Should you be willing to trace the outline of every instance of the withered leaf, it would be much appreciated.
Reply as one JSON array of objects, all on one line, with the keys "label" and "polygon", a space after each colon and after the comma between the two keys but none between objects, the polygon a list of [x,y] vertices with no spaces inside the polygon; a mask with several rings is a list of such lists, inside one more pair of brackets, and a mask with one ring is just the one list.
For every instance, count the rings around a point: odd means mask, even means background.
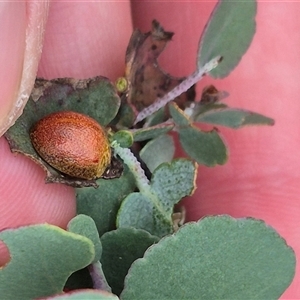
[{"label": "withered leaf", "polygon": [[[161,97],[176,86],[186,78],[173,77],[161,70],[158,64],[157,59],[158,57],[172,37],[174,33],[165,31],[161,25],[155,20],[152,23],[152,31],[144,34],[138,30],[135,30],[132,35],[126,53],[126,70],[125,74],[129,84],[128,97],[128,102],[134,106],[138,112],[145,108],[152,104],[157,98]],[[174,100],[182,109],[187,101],[193,101],[195,97],[195,91],[194,86]]]}]

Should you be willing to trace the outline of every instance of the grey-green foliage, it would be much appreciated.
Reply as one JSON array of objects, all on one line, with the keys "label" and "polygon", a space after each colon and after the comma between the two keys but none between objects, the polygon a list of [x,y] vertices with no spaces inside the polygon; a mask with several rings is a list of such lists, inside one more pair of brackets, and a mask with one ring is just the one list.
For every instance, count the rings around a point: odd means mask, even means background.
[{"label": "grey-green foliage", "polygon": [[76,189],[77,211],[78,214],[85,214],[93,218],[96,224],[100,236],[106,232],[115,228],[116,224],[116,217],[122,200],[136,188],[134,178],[126,166],[124,172],[120,178],[108,180],[100,179],[96,182],[99,184],[99,189],[87,188]]},{"label": "grey-green foliage", "polygon": [[166,134],[163,134],[154,139],[150,140],[142,149],[140,152],[140,156],[143,161],[144,161],[151,172],[155,172],[153,171],[161,164],[165,162],[170,162],[173,158],[175,151],[175,147],[174,142],[172,137]]},{"label": "grey-green foliage", "polygon": [[212,130],[207,132],[200,129],[195,126],[190,119],[175,103],[169,106],[171,115],[178,128],[180,144],[188,155],[193,159],[199,163],[208,166],[214,166],[218,164],[224,164],[227,160],[227,150],[225,145],[221,138],[216,130]]},{"label": "grey-green foliage", "polygon": [[154,172],[148,190],[129,194],[122,203],[117,218],[117,227],[133,227],[145,230],[156,236],[163,236],[172,232],[173,230],[172,214],[174,205],[180,201],[185,196],[191,195],[195,188],[195,182],[197,165],[189,159],[177,159],[169,163],[162,163]]},{"label": "grey-green foliage", "polygon": [[124,286],[124,280],[132,263],[137,259],[143,257],[144,253],[150,246],[159,241],[159,238],[151,235],[147,232],[143,230],[132,228],[121,228],[106,233],[100,238],[103,246],[103,254],[101,260],[102,266],[108,282],[112,288],[112,292],[119,296]]},{"label": "grey-green foliage", "polygon": [[176,159],[169,163],[164,163],[157,167],[154,172],[151,182],[151,191],[156,195],[160,202],[163,208],[167,214],[172,215],[174,205],[180,201],[184,197],[193,193],[195,189],[195,184],[197,165],[190,160],[186,159]]},{"label": "grey-green foliage", "polygon": [[48,296],[62,292],[65,283],[68,277],[74,272],[87,266],[94,260],[95,254],[94,246],[91,240],[81,235],[65,231],[62,229],[52,225],[44,224],[21,227],[16,229],[10,229],[0,232],[0,239],[5,242],[10,251],[11,261],[0,270],[0,290],[2,299],[11,300],[29,300]]},{"label": "grey-green foliage", "polygon": [[204,30],[199,43],[197,62],[198,68],[202,67],[212,59],[218,56],[222,56],[223,60],[216,68],[209,72],[210,75],[215,78],[222,78],[227,76],[237,65],[242,57],[249,47],[255,33],[256,23],[255,24],[256,9],[257,5],[255,0],[239,0],[235,1],[221,0],[216,6]]},{"label": "grey-green foliage", "polygon": [[102,247],[96,225],[92,218],[86,215],[80,214],[75,217],[69,221],[68,226],[68,231],[71,232],[82,235],[88,238],[92,241],[94,245],[95,255],[93,262],[95,262],[99,260],[102,254]]},{"label": "grey-green foliage", "polygon": [[240,128],[244,126],[255,125],[274,125],[274,120],[268,117],[264,116],[260,114],[245,110],[242,109],[230,108],[225,105],[221,107],[216,106],[215,109],[212,105],[211,109],[207,108],[206,110],[205,106],[210,106],[208,105],[202,105],[203,107],[198,113],[196,108],[195,110],[195,114],[192,115],[192,119],[197,122],[207,123],[212,124],[224,126],[236,129]]},{"label": "grey-green foliage", "polygon": [[[120,105],[120,100],[113,86],[110,81],[103,77],[96,77],[91,79],[81,80],[83,87],[74,87],[76,80],[68,78],[49,80],[37,79],[35,85],[32,95],[27,104],[22,115],[18,119],[15,124],[6,132],[6,138],[12,142],[13,148],[22,152],[35,156],[37,155],[32,146],[29,135],[30,128],[39,120],[50,113],[63,110],[79,112],[87,115],[93,118],[105,127],[116,115]],[[39,90],[39,97],[35,96],[37,101],[33,101],[35,90]]]},{"label": "grey-green foliage", "polygon": [[164,123],[166,124],[161,124],[154,126],[137,129],[135,129],[131,132],[133,132],[133,137],[135,142],[143,141],[156,138],[163,134],[167,133],[168,132],[173,129],[174,125],[175,124],[169,123]]},{"label": "grey-green foliage", "polygon": [[249,218],[236,220],[228,216],[217,216],[215,217],[207,217],[196,223],[189,223],[180,228],[175,234],[161,239],[159,243],[148,249],[143,258],[136,260],[130,269],[125,281],[125,288],[120,297],[123,300],[140,300],[157,299],[161,300],[202,299],[278,299],[291,282],[295,271],[295,253],[276,232],[262,221]]}]

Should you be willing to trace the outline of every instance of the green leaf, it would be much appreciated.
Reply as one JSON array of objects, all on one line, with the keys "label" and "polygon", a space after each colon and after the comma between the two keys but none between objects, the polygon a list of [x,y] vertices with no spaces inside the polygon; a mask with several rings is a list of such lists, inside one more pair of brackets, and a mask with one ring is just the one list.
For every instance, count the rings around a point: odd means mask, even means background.
[{"label": "green leaf", "polygon": [[194,121],[196,121],[198,117],[202,114],[220,109],[225,109],[229,107],[226,104],[222,103],[206,103],[204,104],[200,102],[199,102],[195,104],[193,108],[190,108],[192,111],[190,115],[191,115],[191,119]]},{"label": "green leaf", "polygon": [[197,171],[197,164],[187,159],[177,159],[172,161],[172,163],[163,163],[157,168],[153,174],[151,181],[151,189],[153,193],[155,193],[163,206],[166,214],[172,215],[174,205],[180,201],[184,197],[190,195],[194,192],[196,186],[195,183]]},{"label": "green leaf", "polygon": [[121,300],[174,299],[255,299],[278,299],[291,282],[295,271],[295,253],[276,232],[262,221],[253,219],[242,219],[236,220],[227,216],[219,216],[217,217],[207,217],[196,223],[190,223],[183,226],[173,235],[164,238],[157,244],[148,249],[143,258],[137,260],[133,263],[125,280],[125,288],[120,296]]},{"label": "green leaf", "polygon": [[39,101],[35,102],[31,101],[26,110],[28,115],[29,114],[37,120],[52,112],[64,110],[71,110],[85,114],[93,118],[102,125],[105,126],[110,123],[112,119],[116,116],[120,106],[120,99],[114,86],[114,84],[104,77],[98,76],[93,78],[80,80],[69,78],[62,78],[50,80],[37,79],[30,98]]},{"label": "green leaf", "polygon": [[92,284],[92,287],[103,290],[111,292],[111,290],[103,273],[102,267],[99,261],[102,254],[102,247],[98,232],[95,223],[91,217],[81,214],[73,218],[68,224],[68,230],[75,233],[80,234],[87,237],[94,243],[95,251],[95,257],[92,263],[88,267],[88,275],[86,269],[73,273],[66,283],[66,287],[70,289],[77,289],[83,287],[90,287],[91,274],[95,284]]},{"label": "green leaf", "polygon": [[175,148],[173,138],[167,135],[160,135],[160,136],[148,142],[139,153],[141,158],[146,164],[150,171],[152,172],[162,163],[166,162],[170,162],[173,158],[175,152]]},{"label": "green leaf", "polygon": [[179,160],[174,160],[170,163],[163,163],[157,168],[153,174],[150,188],[148,192],[132,193],[127,196],[122,203],[117,218],[117,227],[132,227],[145,230],[154,235],[161,237],[173,232],[173,224],[172,215],[174,205],[180,201],[183,197],[191,194],[195,190],[196,167],[195,163],[186,159],[177,159]]},{"label": "green leaf", "polygon": [[165,109],[164,107],[155,112],[153,114],[148,117],[147,117],[145,125],[149,126],[147,127],[154,126],[158,125],[162,123],[166,120],[166,118]]},{"label": "green leaf", "polygon": [[120,299],[117,296],[110,293],[104,291],[94,290],[86,290],[82,291],[78,291],[66,294],[56,296],[47,298],[49,300],[116,300]]},{"label": "green leaf", "polygon": [[133,176],[126,166],[125,166],[123,175],[120,178],[109,180],[100,179],[96,181],[99,185],[99,189],[86,188],[76,189],[77,209],[77,214],[84,214],[90,216],[95,222],[100,236],[104,233],[115,228],[117,212],[123,199],[136,188],[135,181]]},{"label": "green leaf", "polygon": [[133,142],[133,136],[131,132],[127,130],[119,130],[121,131],[117,131],[111,138],[112,140],[117,142],[120,146],[124,148],[128,148],[132,146]]},{"label": "green leaf", "polygon": [[226,147],[217,132],[213,130],[209,132],[205,132],[193,126],[189,118],[176,104],[172,103],[169,107],[171,115],[178,128],[179,134],[179,139],[182,146],[185,151],[191,158],[195,160],[199,163],[209,166],[214,166],[217,164],[224,164],[227,159],[227,152]]},{"label": "green leaf", "polygon": [[[16,121],[15,125],[8,130],[7,135],[13,139],[15,144],[22,149],[25,147],[24,152],[31,150],[30,154],[34,151],[30,141],[29,134],[30,128],[39,120],[50,113],[65,110],[70,110],[85,114],[93,118],[105,127],[116,115],[120,105],[120,100],[111,82],[103,77],[95,77],[95,78],[84,80],[77,80],[68,78],[49,80],[37,79],[30,98],[20,118]],[[36,103],[33,99],[38,100]]]},{"label": "green leaf", "polygon": [[153,230],[154,225],[153,218],[152,214],[153,206],[150,199],[145,195],[141,193],[136,192],[128,195],[124,200],[121,205],[120,210],[117,217],[117,227],[133,227],[143,229],[149,232]]},{"label": "green leaf", "polygon": [[121,228],[104,234],[101,238],[103,249],[103,254],[101,260],[102,266],[108,282],[112,288],[112,292],[119,296],[122,291],[124,286],[124,280],[131,265],[135,260],[142,257],[147,249],[154,243],[158,242],[159,238],[151,235],[145,231],[132,228]]},{"label": "green leaf", "polygon": [[186,126],[190,125],[190,120],[188,116],[179,108],[177,104],[174,103],[170,103],[169,106],[169,110],[172,117],[177,126]]},{"label": "green leaf", "polygon": [[49,296],[61,292],[68,277],[74,272],[88,265],[93,261],[95,254],[93,245],[90,239],[80,235],[65,231],[53,225],[34,225],[13,229],[4,230],[0,234],[0,239],[8,246],[10,253],[11,261],[0,270],[0,283],[1,299],[7,299],[20,300],[32,299]]},{"label": "green leaf", "polygon": [[228,107],[226,104],[220,103],[204,103],[206,104],[200,102],[195,104],[190,110],[191,110],[190,116],[191,120],[198,122],[207,123],[225,126],[236,129],[244,126],[251,125],[274,125],[274,120],[272,119],[257,113],[241,109]]},{"label": "green leaf", "polygon": [[[38,120],[51,113],[65,110],[78,112],[92,117],[102,125],[106,126],[116,115],[120,105],[120,100],[112,83],[107,79],[103,77],[96,77],[91,79],[79,80],[68,78],[49,80],[37,79],[30,98],[25,107],[23,113],[17,120],[15,124],[6,132],[5,136],[8,141],[12,151],[22,153],[40,165],[47,173],[47,182],[57,182],[57,177],[62,182],[74,186],[78,185],[95,186],[94,181],[72,180],[66,177],[61,178],[60,173],[55,170],[43,161],[32,146],[29,133],[31,128]],[[34,103],[33,99],[38,101]]]},{"label": "green leaf", "polygon": [[201,37],[199,44],[197,63],[199,69],[201,68],[212,59],[218,56],[222,56],[223,60],[216,68],[209,72],[212,77],[217,78],[222,78],[227,76],[237,65],[248,48],[253,38],[255,32],[256,0],[249,0],[245,1],[241,0],[235,1],[221,0],[216,6]]},{"label": "green leaf", "polygon": [[182,146],[185,151],[191,158],[195,160],[200,164],[213,167],[217,164],[223,165],[227,160],[227,150],[225,145],[216,130],[208,132],[201,131],[200,129],[193,126],[189,126],[187,127],[179,129],[179,139]]},{"label": "green leaf", "polygon": [[112,126],[118,128],[116,129],[128,128],[132,127],[136,117],[136,115],[131,105],[124,101],[122,101],[117,115],[112,121],[110,124]]},{"label": "green leaf", "polygon": [[163,209],[159,201],[155,195],[145,195],[141,193],[132,193],[127,196],[122,203],[117,217],[117,227],[133,227],[138,229],[142,229],[147,231],[153,235],[158,236],[163,236],[172,232],[173,230],[171,217],[169,217]]},{"label": "green leaf", "polygon": [[274,125],[274,120],[257,113],[252,112],[240,109],[228,108],[223,108],[225,109],[211,110],[205,113],[199,114],[195,120],[195,121],[214,124],[225,126],[236,129],[244,126],[251,125]]},{"label": "green leaf", "polygon": [[97,229],[96,225],[92,218],[86,215],[80,214],[75,217],[69,221],[68,226],[68,231],[71,232],[81,235],[82,235],[88,238],[93,242],[95,251],[95,257],[93,261],[94,262],[98,261],[100,258],[102,254],[102,247]]},{"label": "green leaf", "polygon": [[133,137],[135,142],[148,140],[151,139],[155,138],[170,131],[174,128],[174,124],[170,124],[164,123],[166,124],[162,124],[150,127],[142,128],[138,129],[133,131]]}]

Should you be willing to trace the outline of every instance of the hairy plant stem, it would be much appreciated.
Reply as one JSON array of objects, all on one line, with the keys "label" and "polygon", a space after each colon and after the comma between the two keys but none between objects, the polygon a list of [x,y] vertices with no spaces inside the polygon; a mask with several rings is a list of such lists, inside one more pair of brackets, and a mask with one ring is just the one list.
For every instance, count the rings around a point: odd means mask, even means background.
[{"label": "hairy plant stem", "polygon": [[118,155],[129,168],[132,174],[134,175],[137,186],[141,194],[145,195],[152,203],[155,208],[156,208],[162,219],[164,219],[167,224],[170,221],[166,215],[166,213],[157,196],[151,189],[150,182],[146,176],[144,171],[141,166],[140,163],[134,155],[129,148],[122,148],[116,140],[111,143],[111,147],[114,148],[114,152]]},{"label": "hairy plant stem", "polygon": [[135,178],[137,186],[140,191],[141,192],[148,195],[151,194],[150,188],[149,181],[144,172],[139,162],[130,149],[121,147],[118,142],[114,141],[111,143],[111,147],[114,148],[115,153],[120,156],[120,157],[129,168]]},{"label": "hairy plant stem", "polygon": [[157,99],[153,104],[145,108],[139,112],[135,121],[134,125],[141,121],[152,114],[157,111],[171,101],[186,91],[195,84],[207,73],[213,69],[220,63],[221,57],[219,56],[213,59],[206,64],[201,68],[197,70],[189,76],[172,90],[170,91],[162,97]]}]

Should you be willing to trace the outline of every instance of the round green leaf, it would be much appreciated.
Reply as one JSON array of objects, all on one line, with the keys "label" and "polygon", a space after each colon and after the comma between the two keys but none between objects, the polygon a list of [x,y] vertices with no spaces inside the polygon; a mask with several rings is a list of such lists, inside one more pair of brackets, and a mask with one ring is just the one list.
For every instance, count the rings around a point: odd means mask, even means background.
[{"label": "round green leaf", "polygon": [[136,192],[128,195],[123,201],[119,210],[117,218],[117,227],[133,227],[139,229],[143,229],[147,231],[153,235],[159,236],[163,236],[172,232],[172,220],[170,214],[163,209],[162,205],[155,195],[145,195],[141,193]]},{"label": "round green leaf", "polygon": [[95,257],[93,261],[94,262],[98,261],[100,259],[102,252],[102,247],[96,225],[92,218],[86,215],[82,214],[78,215],[69,221],[68,226],[68,231],[82,235],[88,238],[93,242],[95,250]]},{"label": "round green leaf", "polygon": [[197,63],[199,69],[201,68],[207,63],[214,58],[218,56],[222,56],[223,60],[216,68],[209,72],[212,77],[217,78],[222,78],[226,76],[236,67],[244,53],[246,52],[254,36],[256,24],[255,22],[256,8],[256,0],[249,0],[245,1],[241,0],[235,1],[221,0],[216,6],[201,37],[199,44]]},{"label": "round green leaf", "polygon": [[135,192],[128,195],[123,201],[119,210],[117,218],[117,227],[132,227],[145,230],[149,232],[153,232],[154,228],[153,209],[153,205],[151,201],[147,196],[140,193]]},{"label": "round green leaf", "polygon": [[118,112],[116,116],[112,121],[110,124],[110,126],[115,127],[118,129],[129,128],[133,125],[136,115],[131,105],[124,101],[122,101]]},{"label": "round green leaf", "polygon": [[170,103],[169,106],[169,110],[171,115],[173,119],[176,124],[176,125],[181,126],[188,126],[190,123],[189,117],[185,114],[183,110],[182,111],[176,103]]},{"label": "round green leaf", "polygon": [[119,178],[108,180],[101,179],[97,180],[99,187],[98,189],[88,188],[76,189],[77,211],[78,214],[84,214],[90,216],[95,222],[100,236],[106,232],[115,228],[117,212],[118,212],[121,202],[124,198],[136,188],[135,180],[133,176],[126,166],[125,166],[123,175]]},{"label": "round green leaf", "polygon": [[151,172],[152,172],[162,163],[166,162],[170,162],[173,158],[175,152],[175,148],[173,140],[173,138],[169,136],[164,134],[148,142],[143,148],[140,152],[140,156],[143,161],[144,161]]},{"label": "round green leaf", "polygon": [[172,218],[173,208],[176,203],[180,201],[182,197],[189,195],[195,190],[196,163],[186,159],[177,159],[179,160],[174,160],[170,163],[163,163],[154,172],[151,182],[150,189],[142,192],[129,194],[122,202],[117,218],[117,227],[132,227],[146,230],[152,234],[160,237],[173,232],[173,223]]},{"label": "round green leaf", "polygon": [[205,132],[196,127],[192,125],[189,117],[175,104],[173,103],[169,105],[171,115],[174,121],[178,127],[179,135],[179,139],[182,146],[185,151],[191,158],[195,160],[199,163],[209,166],[214,166],[217,164],[224,164],[227,159],[227,152],[226,147],[215,129],[209,132]]},{"label": "round green leaf", "polygon": [[101,258],[102,267],[108,282],[112,289],[112,292],[119,296],[124,286],[124,280],[131,265],[135,260],[142,257],[147,249],[154,243],[158,242],[159,238],[151,235],[145,231],[131,228],[119,228],[119,229],[106,233],[100,238],[103,246],[103,254]]},{"label": "round green leaf", "polygon": [[136,260],[130,269],[125,281],[125,288],[120,296],[122,300],[173,299],[259,299],[278,299],[291,282],[295,271],[295,256],[293,251],[276,232],[262,221],[253,219],[242,219],[236,220],[228,216],[218,216],[216,217],[208,217],[196,223],[190,223],[183,226],[174,235],[163,238],[160,242],[147,250],[143,258]]},{"label": "round green leaf", "polygon": [[116,115],[120,106],[120,99],[115,88],[114,84],[104,77],[98,76],[90,79],[84,79],[60,78],[51,80],[39,79],[41,78],[36,79],[35,85],[31,95],[31,99],[21,118],[24,120],[28,121],[29,114],[37,120],[52,112],[63,110],[71,110],[85,114],[93,118],[105,127]]},{"label": "round green leaf", "polygon": [[62,292],[65,283],[68,277],[74,272],[85,267],[93,261],[95,254],[93,245],[90,239],[80,235],[65,231],[53,225],[34,225],[13,229],[4,230],[0,234],[0,239],[6,244],[10,251],[11,261],[0,270],[0,293],[2,299],[20,299],[24,300],[29,299],[34,299],[51,295]]},{"label": "round green leaf", "polygon": [[223,165],[227,160],[227,150],[225,145],[216,130],[208,132],[201,131],[200,129],[190,125],[190,126],[179,128],[179,139],[182,146],[185,151],[191,158],[195,160],[200,164],[208,166],[214,166],[218,164]]},{"label": "round green leaf", "polygon": [[151,181],[151,188],[152,192],[156,194],[166,213],[170,215],[172,214],[174,205],[180,201],[184,197],[190,195],[194,192],[195,188],[195,183],[197,171],[197,165],[193,161],[186,159],[177,159],[169,163],[164,163],[159,166],[154,172]]}]

